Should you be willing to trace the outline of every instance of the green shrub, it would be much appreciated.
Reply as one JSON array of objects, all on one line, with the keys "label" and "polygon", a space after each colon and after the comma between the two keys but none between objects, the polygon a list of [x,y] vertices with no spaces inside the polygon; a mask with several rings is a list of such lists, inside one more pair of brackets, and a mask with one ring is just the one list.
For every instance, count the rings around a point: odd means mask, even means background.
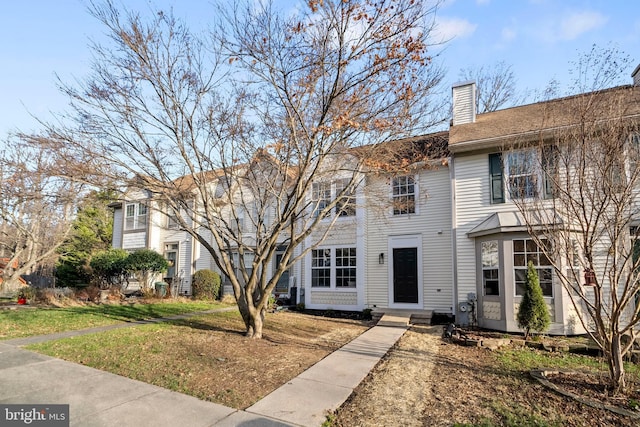
[{"label": "green shrub", "polygon": [[275,297],[275,295],[271,294],[269,297],[267,305],[267,310],[275,310],[277,306],[277,301]]},{"label": "green shrub", "polygon": [[151,289],[151,294],[153,294],[154,290],[150,288],[156,274],[166,271],[168,268],[168,262],[161,254],[149,249],[141,249],[135,251],[128,255],[125,265],[128,272],[138,274],[143,293]]},{"label": "green shrub", "polygon": [[537,272],[532,262],[529,260],[527,274],[526,289],[517,313],[517,322],[519,327],[525,330],[525,339],[528,338],[531,330],[539,332],[543,332],[547,330],[550,324],[550,317],[547,306],[544,300],[542,290],[540,286]]},{"label": "green shrub", "polygon": [[221,281],[220,275],[213,271],[205,269],[206,270],[200,270],[194,273],[192,280],[192,293],[194,298],[199,299],[215,299],[218,297],[220,289]]},{"label": "green shrub", "polygon": [[114,285],[120,285],[126,280],[127,274],[127,259],[129,255],[125,250],[119,249],[110,249],[96,253],[91,260],[90,265],[95,283],[102,289],[107,289]]}]

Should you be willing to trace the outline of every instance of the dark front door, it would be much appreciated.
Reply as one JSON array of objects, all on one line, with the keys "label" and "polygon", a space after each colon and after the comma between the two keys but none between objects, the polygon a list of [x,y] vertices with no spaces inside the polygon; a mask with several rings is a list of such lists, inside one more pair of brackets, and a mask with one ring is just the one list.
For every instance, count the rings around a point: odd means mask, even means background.
[{"label": "dark front door", "polygon": [[394,303],[418,303],[418,283],[417,248],[393,248],[394,296]]},{"label": "dark front door", "polygon": [[[274,292],[279,294],[284,293],[289,293],[289,270],[285,270],[282,275],[279,279],[274,290]],[[280,266],[283,255],[282,253],[276,253],[275,262],[275,267],[276,269]]]}]

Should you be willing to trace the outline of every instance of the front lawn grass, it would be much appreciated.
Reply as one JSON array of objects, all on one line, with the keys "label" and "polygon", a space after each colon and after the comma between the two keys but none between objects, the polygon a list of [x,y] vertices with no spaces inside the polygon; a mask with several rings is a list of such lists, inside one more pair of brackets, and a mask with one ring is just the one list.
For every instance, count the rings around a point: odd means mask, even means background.
[{"label": "front lawn grass", "polygon": [[120,305],[114,304],[105,304],[94,306],[81,306],[58,308],[30,308],[14,310],[0,310],[0,340],[48,334],[59,332],[82,329],[130,321],[136,321],[200,311],[204,311],[227,306],[217,302],[195,301],[180,301],[169,300],[157,302]]},{"label": "front lawn grass", "polygon": [[[606,362],[602,358],[567,352],[552,352],[540,351],[525,347],[526,348],[506,348],[496,352],[496,357],[505,372],[510,372],[515,375],[531,371],[533,369],[542,368],[596,371],[600,371],[606,373],[608,368]],[[625,371],[629,379],[635,382],[640,381],[640,365],[632,363],[625,363]]]},{"label": "front lawn grass", "polygon": [[[113,330],[27,346],[28,349],[149,383],[235,408],[244,409],[299,374],[367,329],[367,324],[357,320],[329,319],[291,312],[269,313],[265,322],[263,339],[251,339],[244,336],[245,327],[238,311],[208,314],[187,319]],[[283,405],[295,405],[295,402],[283,402]]]}]

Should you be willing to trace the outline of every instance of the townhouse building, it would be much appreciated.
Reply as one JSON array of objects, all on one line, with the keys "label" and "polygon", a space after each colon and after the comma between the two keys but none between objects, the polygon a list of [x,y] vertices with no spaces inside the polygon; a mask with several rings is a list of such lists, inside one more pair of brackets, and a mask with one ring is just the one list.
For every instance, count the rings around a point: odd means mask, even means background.
[{"label": "townhouse building", "polygon": [[[277,296],[292,298],[292,304],[304,303],[307,308],[359,311],[369,307],[375,311],[401,310],[413,313],[440,313],[455,316],[457,322],[503,331],[518,331],[516,313],[524,291],[527,262],[533,259],[552,319],[551,334],[575,334],[585,332],[577,319],[581,308],[572,302],[568,288],[554,273],[552,266],[530,234],[531,228],[523,214],[519,200],[529,199],[550,200],[554,199],[550,171],[557,173],[557,165],[553,164],[554,134],[575,124],[575,117],[568,113],[575,99],[616,99],[625,104],[629,120],[640,118],[638,72],[636,68],[634,85],[622,86],[595,93],[534,103],[481,114],[475,111],[475,82],[464,82],[453,86],[453,117],[448,131],[392,142],[394,150],[381,150],[378,164],[362,172],[359,182],[350,198],[336,209],[299,248],[300,259],[284,273],[276,288]],[[180,295],[191,295],[190,279],[193,273],[204,268],[218,270],[207,250],[161,211],[162,206],[149,207],[153,197],[139,190],[114,206],[113,246],[124,249],[151,248],[165,255],[172,265],[164,277]],[[346,178],[336,172],[314,182],[309,197],[311,211],[339,194]],[[281,258],[276,252],[271,269],[277,269]],[[580,273],[574,286],[587,286]]]}]

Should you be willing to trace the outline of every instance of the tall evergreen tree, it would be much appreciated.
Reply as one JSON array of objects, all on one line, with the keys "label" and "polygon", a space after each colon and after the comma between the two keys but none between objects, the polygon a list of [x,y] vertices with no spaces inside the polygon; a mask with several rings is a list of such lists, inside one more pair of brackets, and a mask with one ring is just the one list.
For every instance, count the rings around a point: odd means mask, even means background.
[{"label": "tall evergreen tree", "polygon": [[547,330],[550,324],[550,317],[539,282],[539,278],[532,261],[529,261],[527,274],[526,289],[517,313],[517,318],[518,326],[525,330],[525,339],[528,338],[531,330],[539,332],[543,332]]},{"label": "tall evergreen tree", "polygon": [[70,236],[58,250],[60,257],[56,266],[56,277],[60,286],[77,286],[89,283],[90,277],[89,264],[93,255],[99,252],[109,249],[111,245],[112,224],[113,222],[112,213],[107,204],[116,199],[112,191],[99,191],[90,194],[79,209]]}]

